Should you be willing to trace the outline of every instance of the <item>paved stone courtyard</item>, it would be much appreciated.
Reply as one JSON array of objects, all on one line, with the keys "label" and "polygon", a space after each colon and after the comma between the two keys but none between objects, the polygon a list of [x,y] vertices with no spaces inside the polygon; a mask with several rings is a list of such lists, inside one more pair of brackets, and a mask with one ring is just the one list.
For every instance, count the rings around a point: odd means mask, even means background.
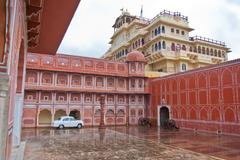
[{"label": "paved stone courtyard", "polygon": [[74,160],[99,159],[97,160],[106,159],[127,159],[131,160],[138,159],[152,159],[167,160],[174,159],[194,160],[227,159],[235,160],[240,159],[240,137],[220,136],[209,134],[194,134],[193,132],[181,130],[176,132],[172,131],[165,131],[158,128],[124,127],[112,127],[101,131],[97,128],[69,129],[60,130],[56,129],[24,129],[22,133],[23,138],[26,142],[26,146],[24,158],[26,160],[64,160],[69,159]]}]

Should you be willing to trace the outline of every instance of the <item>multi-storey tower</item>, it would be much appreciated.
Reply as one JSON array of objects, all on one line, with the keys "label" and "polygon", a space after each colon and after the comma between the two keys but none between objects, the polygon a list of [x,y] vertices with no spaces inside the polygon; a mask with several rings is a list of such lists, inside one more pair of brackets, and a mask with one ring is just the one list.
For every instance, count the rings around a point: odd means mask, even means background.
[{"label": "multi-storey tower", "polygon": [[165,10],[150,20],[142,17],[132,16],[127,11],[123,11],[121,15],[116,20],[113,26],[114,32],[110,42],[111,46],[107,52],[102,57],[106,59],[120,61],[125,61],[127,54],[133,50],[141,51],[144,55],[147,61],[145,67],[146,73],[149,77],[166,75],[184,71],[205,66],[212,64],[217,64],[228,60],[227,53],[231,51],[226,46],[224,42],[198,36],[190,37],[189,33],[194,30],[189,27],[188,17],[182,15],[178,12],[171,12]]}]

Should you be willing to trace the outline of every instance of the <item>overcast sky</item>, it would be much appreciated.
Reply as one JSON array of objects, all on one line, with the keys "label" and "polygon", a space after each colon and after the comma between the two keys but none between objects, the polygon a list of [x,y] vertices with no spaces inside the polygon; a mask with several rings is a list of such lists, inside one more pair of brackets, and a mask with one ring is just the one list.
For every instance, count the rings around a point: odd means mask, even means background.
[{"label": "overcast sky", "polygon": [[196,29],[189,35],[192,36],[198,35],[226,42],[227,46],[231,48],[232,51],[229,55],[229,60],[233,59],[240,58],[240,0],[166,0],[81,0],[80,4],[65,35],[63,40],[59,48],[58,53],[70,54],[84,56],[96,57],[98,58],[105,53],[109,46],[108,42],[113,33],[113,29],[112,26],[115,20],[121,13],[120,9],[123,8],[127,9],[133,15],[140,15],[141,5],[143,5],[143,16],[147,18],[152,18],[164,9],[169,10],[174,12],[179,11],[184,15],[189,17],[189,21],[190,27]]}]

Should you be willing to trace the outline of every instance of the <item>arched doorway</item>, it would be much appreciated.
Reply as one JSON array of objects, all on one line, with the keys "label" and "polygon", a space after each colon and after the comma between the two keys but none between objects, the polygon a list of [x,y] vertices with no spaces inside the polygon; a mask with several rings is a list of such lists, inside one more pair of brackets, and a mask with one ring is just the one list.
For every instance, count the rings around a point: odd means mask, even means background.
[{"label": "arched doorway", "polygon": [[160,122],[160,127],[164,127],[166,121],[169,120],[169,109],[166,107],[161,107],[160,110],[160,115],[159,113],[160,117],[160,119],[159,117],[160,121],[159,124]]},{"label": "arched doorway", "polygon": [[70,116],[74,117],[75,119],[80,120],[81,116],[80,115],[80,111],[76,110],[72,110],[69,115]]},{"label": "arched doorway", "polygon": [[66,112],[65,111],[61,109],[62,110],[58,110],[55,112],[54,119],[55,120],[56,120],[63,116],[67,116]]},{"label": "arched doorway", "polygon": [[38,121],[39,125],[50,125],[51,123],[52,116],[50,111],[46,109],[45,109],[41,111],[40,110]]}]

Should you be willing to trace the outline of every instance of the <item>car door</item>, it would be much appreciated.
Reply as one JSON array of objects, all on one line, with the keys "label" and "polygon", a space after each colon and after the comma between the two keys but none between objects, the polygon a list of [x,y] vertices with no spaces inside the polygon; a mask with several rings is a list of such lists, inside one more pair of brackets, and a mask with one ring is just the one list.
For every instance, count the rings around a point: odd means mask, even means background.
[{"label": "car door", "polygon": [[62,122],[64,126],[65,127],[69,127],[69,121],[70,123],[69,118],[64,118],[62,121]]},{"label": "car door", "polygon": [[70,119],[69,117],[70,123],[71,126],[69,127],[76,127],[77,125],[77,120],[76,122],[75,118],[71,117]]}]

